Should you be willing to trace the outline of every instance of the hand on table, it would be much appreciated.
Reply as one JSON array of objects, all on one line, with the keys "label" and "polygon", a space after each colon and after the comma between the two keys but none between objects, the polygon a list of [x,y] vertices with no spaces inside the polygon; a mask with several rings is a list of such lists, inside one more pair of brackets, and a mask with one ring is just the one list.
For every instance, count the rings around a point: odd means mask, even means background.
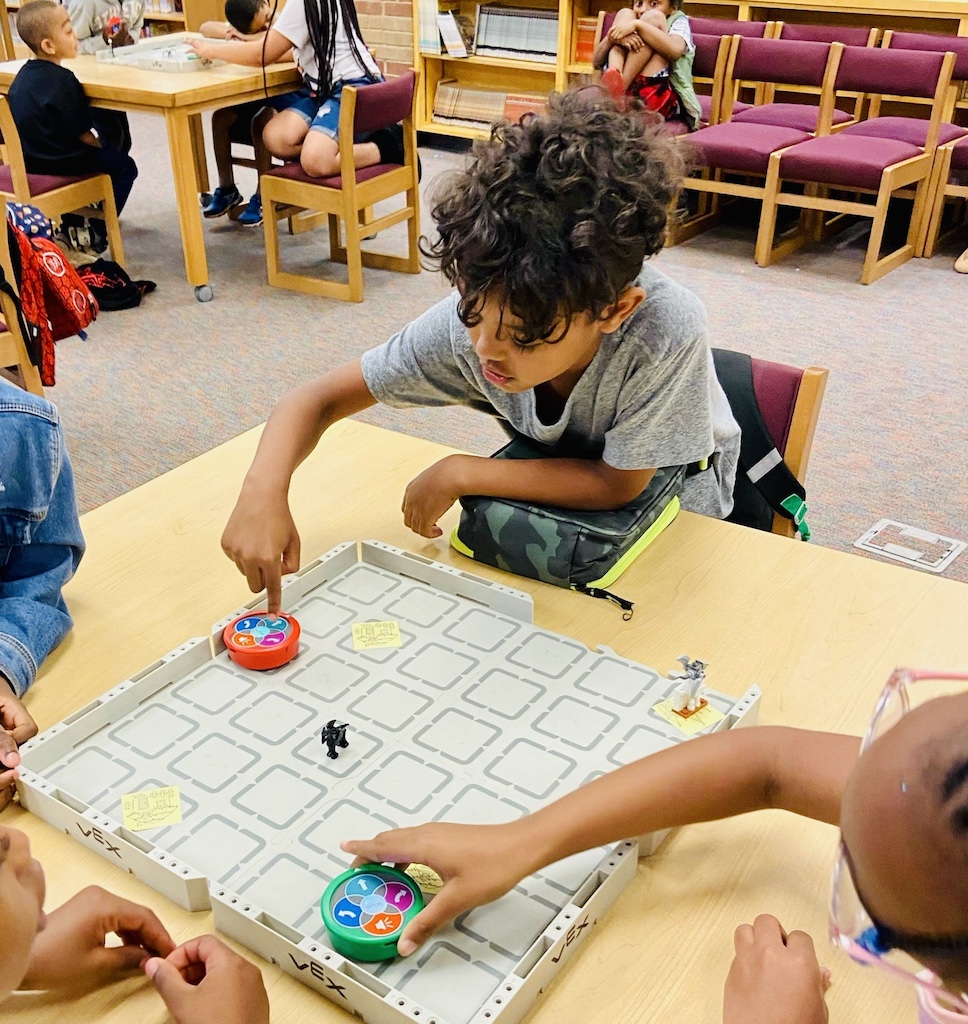
[{"label": "hand on table", "polygon": [[200,57],[208,59],[217,59],[219,48],[218,44],[210,42],[204,39],[190,38],[185,41],[186,45]]},{"label": "hand on table", "polygon": [[18,746],[37,734],[38,727],[19,698],[15,696],[11,685],[4,676],[0,674],[0,811],[8,804],[14,795],[14,783],[18,774],[17,769],[20,763]]},{"label": "hand on table", "polygon": [[250,589],[254,594],[266,588],[269,614],[277,614],[281,609],[281,578],[283,574],[297,571],[300,563],[300,538],[285,498],[274,500],[263,496],[251,497],[242,493],[229,519],[221,539],[222,549],[246,577]]},{"label": "hand on table", "polygon": [[734,934],[735,956],[726,981],[724,996],[723,1024],[827,1024],[828,1014],[824,994],[830,983],[830,972],[819,965],[811,936],[801,931],[785,932],[776,918],[765,914],[757,917],[752,925],[742,924]]},{"label": "hand on table", "polygon": [[371,839],[341,842],[340,849],[355,856],[353,866],[371,863],[393,863],[399,867],[414,863],[424,864],[435,870],[444,881],[444,886],[428,905],[410,921],[397,944],[398,954],[407,956],[458,915],[470,909],[497,899],[540,866],[527,857],[533,845],[518,837],[514,824],[481,826],[446,823],[432,823],[384,832]]},{"label": "hand on table", "polygon": [[[22,989],[84,988],[109,983],[126,973],[140,969],[148,958],[155,955],[168,955],[175,945],[165,928],[151,910],[116,896],[94,885],[82,890],[47,917],[46,925],[38,934],[34,942],[29,969],[21,985]],[[123,946],[105,946],[105,940],[112,933],[122,938]]]},{"label": "hand on table", "polygon": [[222,1021],[238,1024],[269,1024],[269,1004],[260,972],[255,966],[231,950],[213,935],[204,935],[190,940],[177,948],[164,959],[153,958],[145,964],[145,972],[153,982],[177,1024],[211,1024]]},{"label": "hand on table", "polygon": [[461,456],[448,456],[431,466],[408,484],[403,498],[402,507],[405,525],[417,534],[429,538],[437,538],[443,534],[436,522],[458,499],[462,492],[457,477]]}]

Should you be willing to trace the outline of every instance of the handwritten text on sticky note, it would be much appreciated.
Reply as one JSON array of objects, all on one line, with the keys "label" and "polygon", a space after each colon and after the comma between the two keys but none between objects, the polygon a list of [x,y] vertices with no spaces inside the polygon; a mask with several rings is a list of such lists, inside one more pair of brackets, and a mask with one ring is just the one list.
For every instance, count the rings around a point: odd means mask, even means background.
[{"label": "handwritten text on sticky note", "polygon": [[668,699],[653,705],[652,710],[662,718],[687,735],[692,735],[720,721],[725,717],[723,713],[708,703],[705,707],[686,718],[676,714],[672,707],[672,701]]},{"label": "handwritten text on sticky note", "polygon": [[123,826],[133,831],[140,831],[180,823],[182,818],[179,786],[169,786],[127,794],[122,797]]},{"label": "handwritten text on sticky note", "polygon": [[399,647],[403,645],[398,622],[394,620],[353,623],[352,630],[355,650],[368,650],[387,647]]}]

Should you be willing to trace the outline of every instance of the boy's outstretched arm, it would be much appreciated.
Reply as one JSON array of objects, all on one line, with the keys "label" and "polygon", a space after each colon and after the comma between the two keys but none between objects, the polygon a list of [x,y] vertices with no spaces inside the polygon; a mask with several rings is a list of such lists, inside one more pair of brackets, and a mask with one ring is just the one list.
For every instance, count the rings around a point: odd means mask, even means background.
[{"label": "boy's outstretched arm", "polygon": [[228,62],[245,66],[260,67],[277,62],[293,44],[277,31],[270,29],[265,40],[261,37],[248,41],[210,42],[204,39],[189,39],[186,44],[201,57],[211,59],[221,59]]},{"label": "boy's outstretched arm", "polygon": [[267,589],[268,611],[275,614],[281,608],[281,575],[299,568],[299,537],[289,509],[287,497],[292,473],[315,447],[324,431],[335,422],[373,405],[375,401],[364,381],[359,361],[355,361],[295,389],[283,397],[270,416],[221,541],[223,550],[245,576],[252,592]]},{"label": "boy's outstretched arm", "polygon": [[355,857],[354,865],[368,862],[423,863],[435,869],[446,883],[440,892],[407,927],[397,947],[406,956],[461,912],[498,898],[525,877],[547,865],[578,852],[648,832],[770,808],[780,808],[834,824],[838,822],[841,795],[859,753],[859,738],[778,727],[760,727],[725,732],[684,742],[601,777],[535,813],[503,825],[481,826],[435,823],[381,833],[371,840],[343,842],[341,848]]},{"label": "boy's outstretched arm", "polygon": [[602,460],[561,458],[524,460],[494,459],[468,455],[453,455],[441,460],[416,477],[407,487],[402,507],[405,524],[420,535],[432,538],[442,536],[436,521],[461,497],[467,495],[484,495],[575,509],[614,509],[622,507],[642,493],[654,475],[655,469],[627,470],[616,469]]}]

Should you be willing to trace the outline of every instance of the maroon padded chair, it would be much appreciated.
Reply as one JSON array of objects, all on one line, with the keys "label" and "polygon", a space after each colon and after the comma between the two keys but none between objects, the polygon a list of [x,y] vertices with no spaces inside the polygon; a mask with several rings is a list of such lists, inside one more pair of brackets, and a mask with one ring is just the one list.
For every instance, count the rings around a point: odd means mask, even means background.
[{"label": "maroon padded chair", "polygon": [[929,258],[934,255],[941,231],[944,209],[946,200],[960,200],[968,205],[968,136],[951,143],[939,147],[935,155],[934,192],[931,201],[931,210],[921,242],[921,255]]},{"label": "maroon padded chair", "polygon": [[[338,132],[341,139],[352,139],[403,122],[403,163],[381,163],[361,169],[353,167],[353,146],[340,146],[340,174],[326,178],[309,177],[298,163],[288,163],[261,176],[268,280],[270,285],[356,302],[363,300],[363,265],[414,274],[420,272],[418,173],[415,120],[418,93],[416,73],[411,70],[396,78],[359,88],[348,86],[343,91]],[[328,215],[331,260],[347,264],[348,284],[281,270],[277,220],[291,217],[300,210]],[[407,224],[407,256],[362,251],[361,241],[399,223]],[[404,206],[366,221],[364,212],[384,200],[403,194]]]},{"label": "maroon padded chair", "polygon": [[[752,81],[768,84],[771,94],[776,87],[792,86],[810,89],[814,95],[803,93],[803,102],[768,102],[755,105],[734,115],[733,121],[738,123],[772,125],[795,129],[812,134],[827,134],[833,125],[847,124],[853,120],[851,115],[834,107],[832,98],[825,106],[816,102],[817,95],[821,92],[831,58],[836,62],[843,45],[814,41],[798,41],[778,39],[740,39],[733,68],[733,80]],[[820,116],[825,108],[826,116]]]},{"label": "maroon padded chair", "polygon": [[694,34],[700,34],[717,36],[728,35],[737,35],[748,37],[763,38],[773,22],[748,21],[690,16],[689,21]]},{"label": "maroon padded chair", "polygon": [[[953,52],[956,57],[951,82],[958,84],[968,81],[968,38],[924,33],[886,32],[884,40],[884,47],[881,52],[887,54],[913,51],[938,53]],[[880,116],[881,97],[873,99],[867,119],[844,130],[853,135],[891,139],[922,147],[927,143],[928,118],[904,116]],[[968,134],[968,129],[943,119],[939,126],[937,145],[944,145]],[[906,95],[907,79],[900,79],[894,93]],[[949,109],[944,116],[951,116]]]},{"label": "maroon padded chair", "polygon": [[877,29],[859,26],[844,26],[809,24],[799,24],[784,22],[781,26],[778,38],[791,41],[838,42],[846,46],[872,46],[877,36]]},{"label": "maroon padded chair", "polygon": [[[756,249],[756,263],[766,267],[777,257],[801,247],[809,238],[804,231],[774,247],[777,207],[781,205],[832,212],[839,221],[846,213],[870,217],[873,223],[861,278],[863,284],[871,283],[916,254],[926,208],[938,131],[954,64],[953,54],[847,47],[842,50],[835,88],[874,96],[895,95],[931,100],[931,114],[923,146],[896,139],[850,134],[849,130],[804,141],[771,157]],[[879,256],[890,199],[902,189],[908,190],[915,185],[915,202],[906,243],[883,258]],[[852,193],[875,193],[876,203],[829,197],[830,190]],[[783,191],[783,183],[795,183],[792,191]]]},{"label": "maroon padded chair", "polygon": [[[695,48],[693,67],[693,84],[709,85],[710,93],[696,93],[702,113],[702,126],[718,123],[721,118],[722,96],[725,83],[726,63],[732,43],[732,37],[707,35],[694,33],[693,37]],[[748,104],[734,102],[734,115],[738,109],[747,109]]]}]

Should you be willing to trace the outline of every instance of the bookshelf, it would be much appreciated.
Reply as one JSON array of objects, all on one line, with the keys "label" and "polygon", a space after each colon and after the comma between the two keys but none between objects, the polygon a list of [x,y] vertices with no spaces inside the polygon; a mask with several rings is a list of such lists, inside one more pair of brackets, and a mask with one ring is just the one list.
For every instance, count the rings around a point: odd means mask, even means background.
[{"label": "bookshelf", "polygon": [[[601,10],[614,11],[630,4],[619,0],[505,0],[509,4],[558,11],[557,53],[553,64],[523,59],[475,56],[458,58],[434,52],[428,44],[434,37],[438,10],[449,9],[475,20],[478,5],[468,0],[412,0],[414,66],[422,70],[417,129],[426,134],[470,139],[487,135],[487,126],[444,124],[434,120],[434,100],[442,80],[467,89],[530,95],[545,95],[591,75],[592,68],[588,57],[588,32]],[[968,2],[964,0],[854,0],[846,7],[838,0],[685,0],[686,14],[757,21],[778,20],[807,23],[858,24],[883,28],[968,35]]]}]

